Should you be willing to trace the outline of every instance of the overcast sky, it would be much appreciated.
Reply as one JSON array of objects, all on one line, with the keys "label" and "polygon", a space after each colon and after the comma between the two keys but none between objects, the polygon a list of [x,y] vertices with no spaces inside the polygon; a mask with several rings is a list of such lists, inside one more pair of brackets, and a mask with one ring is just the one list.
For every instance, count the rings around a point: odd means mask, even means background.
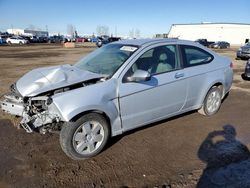
[{"label": "overcast sky", "polygon": [[220,22],[250,23],[250,0],[208,0],[206,1],[200,0],[120,0],[75,0],[0,0],[0,31],[4,31],[9,28],[26,28],[33,25],[46,31],[46,25],[50,33],[67,33],[67,24],[73,24],[76,28],[79,34],[89,34],[96,33],[96,27],[99,25],[105,25],[109,27],[110,33],[121,35],[128,35],[130,30],[140,29],[141,36],[146,37],[150,37],[157,33],[168,33],[171,24],[182,23]]}]

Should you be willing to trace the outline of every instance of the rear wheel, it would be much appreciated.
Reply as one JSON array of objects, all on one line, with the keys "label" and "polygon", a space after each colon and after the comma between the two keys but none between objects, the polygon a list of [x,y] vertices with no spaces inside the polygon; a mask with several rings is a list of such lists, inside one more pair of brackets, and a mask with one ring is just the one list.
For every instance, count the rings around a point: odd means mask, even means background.
[{"label": "rear wheel", "polygon": [[20,40],[19,45],[23,45],[23,41],[22,43]]},{"label": "rear wheel", "polygon": [[8,44],[11,45],[12,44],[11,41],[8,41]]},{"label": "rear wheel", "polygon": [[75,122],[65,124],[62,129],[60,133],[60,142],[62,149],[66,154],[66,155],[75,160],[80,160],[92,157],[100,153],[106,144],[110,135],[110,131],[109,126],[106,120],[102,115],[95,113],[90,113],[85,115],[80,118]]},{"label": "rear wheel", "polygon": [[212,87],[207,94],[202,107],[198,112],[203,115],[209,116],[213,115],[217,113],[221,105],[222,92],[221,91],[219,87]]}]

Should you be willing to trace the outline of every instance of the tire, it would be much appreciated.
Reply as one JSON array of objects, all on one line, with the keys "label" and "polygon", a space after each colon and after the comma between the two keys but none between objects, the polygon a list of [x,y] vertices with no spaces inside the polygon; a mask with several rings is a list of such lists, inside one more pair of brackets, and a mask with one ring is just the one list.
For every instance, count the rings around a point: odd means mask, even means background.
[{"label": "tire", "polygon": [[11,41],[8,41],[8,44],[11,45],[12,44]]},{"label": "tire", "polygon": [[69,158],[76,160],[82,160],[93,157],[100,153],[105,146],[110,136],[110,129],[106,119],[102,115],[95,113],[89,113],[79,118],[77,121],[64,124],[60,133],[60,144],[62,149]]},{"label": "tire", "polygon": [[100,41],[98,42],[97,43],[98,48],[99,48],[104,44]]},{"label": "tire", "polygon": [[211,116],[217,113],[220,108],[221,104],[222,97],[222,93],[219,87],[212,87],[208,92],[206,96],[202,106],[201,109],[198,110],[199,113],[206,116]]},{"label": "tire", "polygon": [[23,45],[23,41],[22,43],[20,40],[19,45]]}]

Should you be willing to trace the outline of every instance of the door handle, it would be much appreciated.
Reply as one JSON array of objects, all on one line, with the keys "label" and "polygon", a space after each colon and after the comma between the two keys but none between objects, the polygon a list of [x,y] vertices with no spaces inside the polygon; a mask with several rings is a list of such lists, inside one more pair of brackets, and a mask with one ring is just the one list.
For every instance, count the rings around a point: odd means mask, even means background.
[{"label": "door handle", "polygon": [[184,73],[176,73],[175,76],[176,79],[183,77],[184,77]]}]

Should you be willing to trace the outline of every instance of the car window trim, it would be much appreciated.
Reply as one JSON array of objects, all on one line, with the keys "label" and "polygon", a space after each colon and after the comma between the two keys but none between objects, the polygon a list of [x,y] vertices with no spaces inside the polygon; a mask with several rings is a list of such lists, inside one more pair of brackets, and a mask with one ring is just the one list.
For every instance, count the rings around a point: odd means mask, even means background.
[{"label": "car window trim", "polygon": [[119,66],[113,73],[113,74],[109,75],[108,78],[112,78],[115,73],[119,70],[128,59],[133,56],[134,53],[135,55],[136,51],[141,47],[138,45],[131,45],[127,44],[129,45],[123,45],[126,46],[130,46],[138,48],[134,51],[133,52],[123,63],[122,62],[120,66],[119,64]]},{"label": "car window trim", "polygon": [[[135,53],[126,61],[130,61],[128,62],[124,62],[123,66],[124,64],[125,66],[120,70],[118,69],[117,71],[112,77],[116,74],[117,74],[117,77],[116,77],[122,84],[122,80],[124,76],[126,71],[128,71],[129,67],[133,65],[133,64],[136,60],[138,58],[146,51],[144,50],[151,49],[152,46],[157,47],[157,46],[166,44],[166,45],[170,43],[165,41],[164,41],[157,41],[153,42],[149,45],[146,44],[148,43],[141,44],[143,45],[138,45],[137,53]],[[176,41],[172,44],[172,42],[171,40],[170,44],[174,45],[176,45]],[[116,73],[119,71],[119,74]]]},{"label": "car window trim", "polygon": [[[196,66],[208,64],[212,62],[214,60],[214,56],[210,53],[203,49],[195,46],[182,44],[180,46],[182,59],[183,61],[183,68],[195,67]],[[189,47],[195,49],[197,49],[201,51],[206,53],[207,54],[212,57],[209,61],[201,63],[199,63],[191,65],[188,66],[188,65],[186,57],[183,56],[186,56],[184,50],[185,47]]]},{"label": "car window trim", "polygon": [[127,80],[126,82],[124,78],[127,72],[141,56],[148,52],[148,51],[153,49],[154,48],[164,46],[175,46],[176,55],[179,61],[179,67],[175,69],[169,71],[165,71],[160,73],[151,74],[151,76],[156,76],[162,74],[169,73],[175,71],[181,70],[183,69],[183,65],[180,55],[179,49],[179,45],[177,44],[161,44],[163,45],[155,46],[149,49],[144,52],[143,53],[143,54],[138,57],[133,63],[123,76],[122,81],[122,83],[129,83]]}]

